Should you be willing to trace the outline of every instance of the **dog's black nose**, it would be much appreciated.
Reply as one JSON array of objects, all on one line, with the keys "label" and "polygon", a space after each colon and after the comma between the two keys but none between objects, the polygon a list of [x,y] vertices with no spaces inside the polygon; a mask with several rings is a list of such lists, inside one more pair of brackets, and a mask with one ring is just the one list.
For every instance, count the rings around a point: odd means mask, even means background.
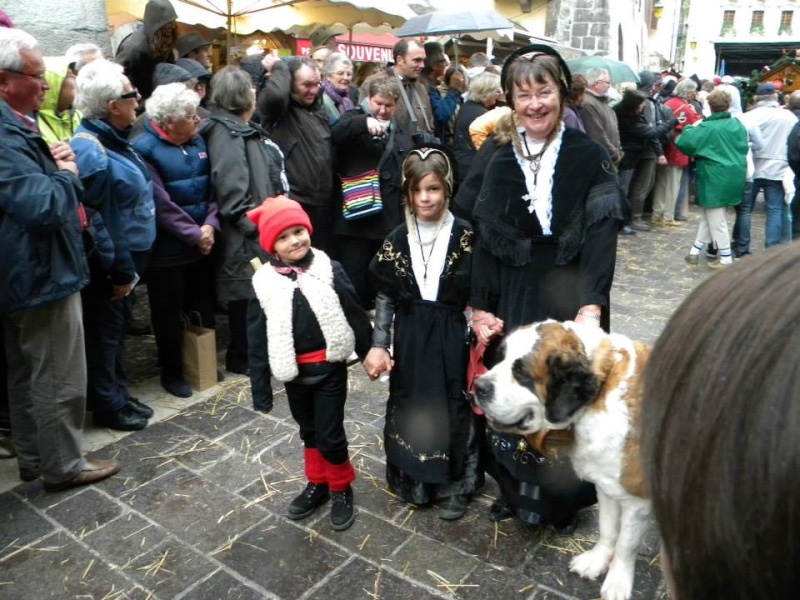
[{"label": "dog's black nose", "polygon": [[474,391],[475,397],[478,402],[486,402],[492,397],[493,391],[493,384],[491,380],[485,377],[478,377],[474,382]]}]

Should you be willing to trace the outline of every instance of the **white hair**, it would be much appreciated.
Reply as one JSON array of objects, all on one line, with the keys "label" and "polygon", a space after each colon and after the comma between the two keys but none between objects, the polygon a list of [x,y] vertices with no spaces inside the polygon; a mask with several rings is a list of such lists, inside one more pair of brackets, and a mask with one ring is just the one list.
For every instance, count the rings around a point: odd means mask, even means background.
[{"label": "white hair", "polygon": [[74,68],[75,72],[79,72],[81,68],[93,60],[103,58],[102,50],[96,44],[90,43],[78,43],[69,47],[65,53],[65,56],[69,64],[74,64]]},{"label": "white hair", "polygon": [[117,99],[121,96],[124,90],[124,71],[122,66],[104,59],[100,59],[92,62],[83,67],[76,77],[76,89],[75,106],[88,119],[104,119],[108,114],[108,102]]},{"label": "white hair", "polygon": [[187,88],[184,83],[171,83],[157,86],[145,105],[147,116],[160,127],[164,127],[169,122],[173,122],[185,119],[190,110],[196,109],[200,102],[200,98],[196,92]]},{"label": "white hair", "polygon": [[353,62],[345,53],[333,52],[325,59],[324,65],[322,70],[325,77],[327,77],[335,73],[341,65],[348,67],[352,70],[353,68]]},{"label": "white hair", "polygon": [[40,49],[37,40],[31,35],[20,29],[12,28],[0,28],[0,69],[7,70],[21,71],[24,67],[21,53],[24,50],[32,51]]},{"label": "white hair", "polygon": [[587,87],[593,86],[597,81],[601,79],[606,78],[610,80],[609,72],[605,69],[596,67],[589,70],[586,74],[587,83]]},{"label": "white hair", "polygon": [[697,89],[697,83],[693,80],[689,78],[686,78],[677,83],[673,92],[674,95],[687,100],[689,94]]}]

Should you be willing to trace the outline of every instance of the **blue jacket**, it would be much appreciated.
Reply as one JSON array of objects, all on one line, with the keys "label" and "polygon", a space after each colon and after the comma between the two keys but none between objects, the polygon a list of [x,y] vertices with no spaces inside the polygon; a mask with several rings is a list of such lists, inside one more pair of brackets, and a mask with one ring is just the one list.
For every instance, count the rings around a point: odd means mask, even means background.
[{"label": "blue jacket", "polygon": [[61,300],[79,291],[88,283],[89,275],[77,212],[83,191],[80,180],[70,172],[58,170],[43,139],[24,124],[4,100],[0,101],[0,227],[0,314],[6,314]]},{"label": "blue jacket", "polygon": [[104,121],[84,118],[70,144],[75,153],[77,163],[85,190],[85,203],[90,209],[90,220],[96,232],[96,245],[95,256],[107,272],[112,282],[117,285],[129,283],[133,280],[134,267],[129,252],[147,252],[152,247],[156,233],[153,185],[149,170],[144,162],[125,137]]},{"label": "blue jacket", "polygon": [[197,248],[201,226],[206,224],[210,209],[210,163],[205,141],[198,134],[182,146],[177,146],[163,136],[147,117],[143,122],[143,131],[130,142],[141,155],[150,168],[155,184],[157,235],[149,261],[149,266],[173,266],[194,261],[202,257]]}]

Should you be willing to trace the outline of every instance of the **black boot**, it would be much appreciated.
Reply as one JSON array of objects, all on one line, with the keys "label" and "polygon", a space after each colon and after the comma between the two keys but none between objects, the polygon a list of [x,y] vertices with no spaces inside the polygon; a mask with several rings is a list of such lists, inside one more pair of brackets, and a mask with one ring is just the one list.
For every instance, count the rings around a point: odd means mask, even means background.
[{"label": "black boot", "polygon": [[440,506],[438,515],[440,519],[447,520],[456,520],[462,518],[467,511],[470,499],[469,495],[455,495],[447,498]]},{"label": "black boot", "polygon": [[318,484],[308,483],[304,491],[299,495],[293,499],[289,506],[287,513],[288,518],[295,520],[301,520],[313,514],[318,507],[327,502],[330,497],[329,489],[327,484]]},{"label": "black boot", "polygon": [[121,431],[134,431],[144,429],[148,423],[148,419],[137,413],[128,402],[125,406],[115,411],[100,412],[96,411],[93,412],[93,418],[95,425]]},{"label": "black boot", "polygon": [[353,523],[355,519],[353,504],[353,495],[352,488],[349,488],[342,492],[335,492],[331,493],[332,501],[330,519],[332,529],[336,531],[344,530],[350,527]]},{"label": "black boot", "polygon": [[152,418],[154,414],[154,410],[152,408],[133,397],[129,397],[129,401],[128,406],[135,412],[145,418],[148,419]]}]

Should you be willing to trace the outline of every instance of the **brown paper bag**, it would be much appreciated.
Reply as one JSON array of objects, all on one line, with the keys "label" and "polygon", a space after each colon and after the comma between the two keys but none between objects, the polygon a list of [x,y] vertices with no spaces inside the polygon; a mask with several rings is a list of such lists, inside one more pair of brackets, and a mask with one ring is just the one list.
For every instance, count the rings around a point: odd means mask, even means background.
[{"label": "brown paper bag", "polygon": [[191,388],[197,391],[203,391],[217,384],[217,364],[215,330],[191,324],[185,328],[183,335],[183,367],[184,375]]}]

